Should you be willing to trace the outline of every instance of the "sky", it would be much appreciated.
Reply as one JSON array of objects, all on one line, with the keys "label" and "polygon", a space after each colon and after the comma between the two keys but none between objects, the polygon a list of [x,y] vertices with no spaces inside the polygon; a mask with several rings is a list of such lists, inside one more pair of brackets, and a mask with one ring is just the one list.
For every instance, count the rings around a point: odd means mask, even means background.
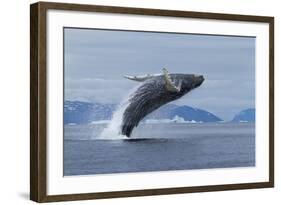
[{"label": "sky", "polygon": [[205,80],[202,85],[173,103],[179,105],[186,105],[206,110],[216,115],[224,120],[230,120],[239,112],[244,109],[255,107],[255,37],[249,37],[225,36],[211,35],[185,34],[107,30],[91,29],[64,28],[64,64],[65,100],[75,100],[89,102],[95,102],[112,104],[119,103],[127,96],[129,91],[138,85],[138,82],[131,81],[123,78],[123,75],[137,75],[161,73],[163,68],[167,68],[170,73],[200,74],[204,76]]}]

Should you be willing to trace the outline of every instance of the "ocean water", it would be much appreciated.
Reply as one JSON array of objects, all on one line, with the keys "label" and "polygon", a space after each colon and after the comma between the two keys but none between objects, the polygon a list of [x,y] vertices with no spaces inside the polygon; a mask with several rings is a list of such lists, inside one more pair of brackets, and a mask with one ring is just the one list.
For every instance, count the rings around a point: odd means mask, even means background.
[{"label": "ocean water", "polygon": [[239,167],[246,167],[255,166],[255,123],[168,123],[141,124],[134,130],[132,138],[109,136],[100,137],[107,124],[102,124],[80,125],[65,125],[64,130],[64,176],[77,175],[87,175],[117,173],[181,170],[220,168]]}]

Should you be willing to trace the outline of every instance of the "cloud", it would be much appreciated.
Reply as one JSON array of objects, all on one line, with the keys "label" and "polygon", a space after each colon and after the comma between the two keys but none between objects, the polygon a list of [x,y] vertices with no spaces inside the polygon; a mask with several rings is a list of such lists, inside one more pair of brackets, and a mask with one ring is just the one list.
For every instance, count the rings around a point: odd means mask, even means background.
[{"label": "cloud", "polygon": [[221,118],[228,119],[241,110],[255,105],[255,38],[200,35],[174,34],[142,32],[107,31],[102,30],[80,29],[65,29],[65,98],[71,100],[96,101],[104,103],[119,103],[137,83],[124,79],[122,75],[134,75],[159,73],[164,66],[172,73],[204,74],[205,82],[200,87],[178,101],[174,102],[180,104],[185,104],[203,108],[219,114]]},{"label": "cloud", "polygon": [[118,103],[127,95],[129,90],[136,86],[136,83],[125,79],[120,77],[120,79],[113,79],[91,78],[73,79],[65,78],[65,98],[69,100],[78,100],[90,102],[110,103]]}]

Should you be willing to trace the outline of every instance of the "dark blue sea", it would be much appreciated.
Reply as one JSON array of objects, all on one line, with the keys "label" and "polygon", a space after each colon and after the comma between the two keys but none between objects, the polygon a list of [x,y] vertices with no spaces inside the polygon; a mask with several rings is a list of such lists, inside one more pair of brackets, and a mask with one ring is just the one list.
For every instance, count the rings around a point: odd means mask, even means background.
[{"label": "dark blue sea", "polygon": [[220,168],[241,167],[248,167],[255,166],[255,123],[164,123],[142,124],[135,130],[132,138],[115,138],[111,136],[103,138],[98,137],[106,125],[102,124],[78,125],[65,125],[64,130],[64,176],[75,175],[87,175],[117,173],[141,172],[180,170]]}]

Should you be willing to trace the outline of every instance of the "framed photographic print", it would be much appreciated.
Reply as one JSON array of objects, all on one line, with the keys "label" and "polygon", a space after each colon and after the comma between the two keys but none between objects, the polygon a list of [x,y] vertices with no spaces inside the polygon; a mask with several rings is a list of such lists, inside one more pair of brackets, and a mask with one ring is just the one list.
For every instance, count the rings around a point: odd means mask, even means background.
[{"label": "framed photographic print", "polygon": [[274,187],[274,18],[270,17],[151,9],[40,2],[31,5],[30,34],[31,90],[30,187],[30,200],[42,202],[183,193]]}]

